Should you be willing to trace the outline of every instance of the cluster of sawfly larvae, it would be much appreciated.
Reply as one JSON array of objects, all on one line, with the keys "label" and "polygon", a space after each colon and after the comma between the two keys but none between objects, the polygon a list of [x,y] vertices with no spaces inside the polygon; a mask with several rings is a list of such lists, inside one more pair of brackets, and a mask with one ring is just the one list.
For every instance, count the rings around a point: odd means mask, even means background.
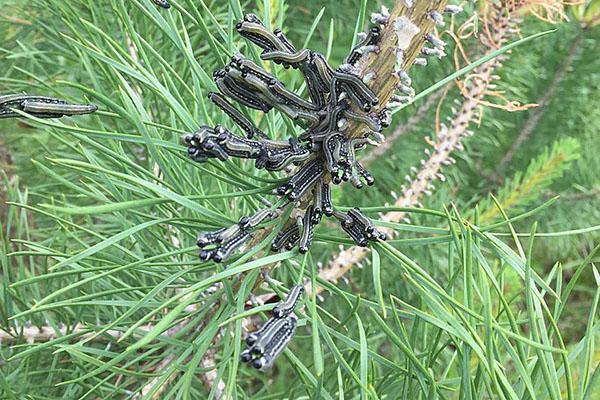
[{"label": "cluster of sawfly larvae", "polygon": [[[293,171],[290,178],[275,191],[286,200],[278,210],[262,209],[252,216],[244,217],[236,225],[213,232],[200,233],[198,241],[201,260],[224,261],[251,237],[251,232],[262,223],[277,218],[288,205],[295,203],[299,212],[276,236],[272,244],[272,251],[291,249],[298,244],[300,252],[307,252],[313,239],[313,229],[320,222],[323,215],[339,220],[344,231],[360,246],[367,246],[370,241],[385,240],[385,235],[377,230],[371,221],[356,208],[346,213],[336,211],[331,202],[331,185],[350,180],[357,188],[375,183],[373,177],[356,159],[356,152],[369,144],[378,144],[383,138],[381,131],[390,124],[391,115],[387,107],[379,107],[379,99],[359,76],[355,65],[366,53],[378,50],[380,27],[373,27],[364,35],[339,68],[333,69],[321,54],[307,49],[297,50],[280,29],[270,32],[256,15],[248,14],[236,25],[238,33],[263,49],[261,59],[301,71],[304,78],[310,100],[303,98],[288,89],[274,76],[253,62],[240,55],[233,56],[230,63],[212,75],[220,93],[210,93],[208,98],[227,114],[244,132],[243,137],[220,125],[212,127],[204,126],[194,133],[184,137],[189,157],[200,163],[212,158],[224,161],[231,157],[253,159],[257,168],[272,171]],[[275,108],[304,129],[298,137],[283,141],[272,140],[230,103],[228,98],[249,108],[267,113]],[[360,138],[348,138],[344,133],[352,120],[368,127]]]},{"label": "cluster of sawfly larvae", "polygon": [[[203,126],[197,131],[184,137],[190,159],[200,162],[215,159],[224,161],[232,157],[254,160],[256,168],[271,171],[286,171],[292,174],[288,180],[276,189],[276,194],[284,198],[283,205],[275,210],[269,208],[258,210],[254,215],[243,217],[237,224],[212,232],[201,232],[197,242],[202,260],[225,261],[252,237],[252,232],[261,224],[279,217],[288,205],[295,204],[295,211],[290,222],[279,231],[271,246],[273,251],[290,250],[297,245],[301,253],[307,252],[312,244],[314,227],[319,224],[323,216],[337,218],[343,229],[358,246],[367,247],[370,241],[385,240],[386,236],[357,208],[345,213],[335,209],[331,200],[331,185],[349,181],[357,188],[374,184],[374,178],[357,160],[356,153],[370,144],[377,145],[383,141],[382,131],[391,123],[391,113],[389,108],[409,102],[414,95],[410,77],[402,69],[402,60],[398,61],[399,94],[395,95],[387,105],[383,105],[367,84],[375,77],[368,72],[361,78],[357,64],[367,53],[378,52],[382,25],[389,23],[390,13],[385,7],[381,12],[372,14],[373,25],[367,33],[362,33],[359,42],[337,69],[332,68],[322,54],[306,49],[297,50],[280,29],[270,32],[256,15],[248,14],[236,26],[238,33],[262,49],[261,59],[300,71],[305,81],[309,99],[305,99],[287,88],[276,77],[242,55],[235,55],[225,67],[214,72],[213,78],[220,93],[209,93],[209,99],[229,116],[246,135],[238,135],[225,126]],[[229,101],[266,113],[274,109],[282,113],[303,129],[299,137],[273,141]],[[444,43],[431,33],[424,36],[433,47],[423,47],[422,56],[444,56]],[[350,137],[345,132],[353,122],[366,128],[358,137]],[[428,16],[437,24],[443,24],[443,17],[433,10]],[[416,64],[426,65],[426,58],[417,58]],[[452,13],[457,12],[456,7],[449,6],[446,11]],[[401,21],[396,28],[403,29]]]},{"label": "cluster of sawfly larvae", "polygon": [[277,357],[281,353],[292,338],[295,332],[297,324],[297,318],[293,313],[304,291],[304,286],[299,284],[293,287],[289,292],[285,300],[278,303],[272,310],[272,317],[265,322],[260,329],[249,334],[245,340],[247,347],[241,352],[240,356],[241,362],[250,363],[255,368],[261,370],[265,370],[270,368]]},{"label": "cluster of sawfly larvae", "polygon": [[[241,136],[220,125],[213,127],[203,126],[195,133],[184,137],[190,158],[201,163],[213,158],[224,161],[232,157],[254,160],[258,169],[293,172],[291,177],[275,191],[286,200],[278,210],[262,209],[227,228],[199,234],[198,241],[201,260],[223,261],[252,237],[251,232],[265,222],[279,217],[286,206],[295,203],[299,212],[293,220],[278,233],[272,244],[272,250],[291,249],[297,244],[301,253],[308,251],[312,241],[314,227],[319,223],[323,215],[336,217],[341,223],[342,228],[360,246],[367,246],[369,241],[385,240],[385,235],[377,230],[371,221],[356,208],[343,214],[333,208],[330,185],[350,180],[357,188],[374,183],[373,177],[356,159],[355,153],[369,144],[377,144],[384,139],[380,132],[390,124],[389,108],[408,103],[415,95],[410,78],[403,68],[403,52],[398,49],[395,72],[399,79],[398,92],[386,106],[381,107],[379,100],[367,85],[372,76],[360,77],[357,63],[366,53],[379,51],[380,27],[376,26],[361,35],[359,44],[353,48],[342,66],[334,70],[320,54],[307,49],[297,50],[280,30],[268,31],[257,16],[249,14],[235,27],[240,34],[263,49],[261,58],[302,72],[310,100],[306,100],[288,89],[274,76],[241,55],[234,56],[228,65],[214,73],[214,80],[221,93],[210,93],[208,98],[227,114],[246,134]],[[246,348],[240,354],[241,360],[262,371],[269,369],[294,336],[298,324],[294,311],[304,290],[303,285],[295,285],[285,299],[277,304],[271,317],[257,330],[248,334],[245,340]],[[226,99],[231,99],[249,108],[267,113],[275,108],[305,129],[298,137],[282,141],[272,140]],[[424,36],[430,46],[421,48],[421,56],[415,60],[415,65],[427,65],[426,57],[444,57],[445,43],[431,32]],[[344,134],[351,120],[368,127],[359,138],[349,138]],[[390,13],[383,7],[381,12],[372,14],[371,22],[385,26],[389,21]],[[428,15],[437,25],[444,26],[442,14],[432,10]],[[461,11],[458,6],[447,6],[444,12],[454,14]],[[396,30],[410,29],[401,18],[396,24]]]}]

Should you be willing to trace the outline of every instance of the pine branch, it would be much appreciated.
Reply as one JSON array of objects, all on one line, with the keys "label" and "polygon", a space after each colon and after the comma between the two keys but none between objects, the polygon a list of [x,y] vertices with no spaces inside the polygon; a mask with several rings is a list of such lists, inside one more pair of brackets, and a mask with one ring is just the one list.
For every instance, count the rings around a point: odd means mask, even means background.
[{"label": "pine branch", "polygon": [[[17,329],[12,329],[8,331],[0,328],[0,343],[10,343],[22,340],[27,344],[31,344],[48,342],[57,338],[70,334],[74,335],[73,340],[83,341],[92,340],[105,341],[107,336],[112,340],[117,341],[123,336],[123,332],[115,329],[108,330],[99,336],[88,326],[81,324],[77,324],[71,327],[68,327],[62,324],[56,328],[48,324],[47,325],[37,326],[30,325]],[[151,330],[153,325],[149,324],[138,329],[140,337]]]},{"label": "pine branch", "polygon": [[[402,194],[396,201],[394,207],[406,207],[419,206],[423,197],[430,194],[433,189],[432,180],[446,180],[441,172],[442,168],[455,162],[451,155],[454,150],[463,150],[461,140],[465,137],[470,136],[469,125],[476,117],[476,111],[481,100],[494,80],[495,70],[501,65],[498,59],[494,59],[477,68],[473,73],[478,79],[471,80],[463,92],[464,99],[460,108],[455,114],[449,127],[443,127],[438,134],[437,142],[429,142],[433,150],[426,149],[425,153],[429,156],[427,160],[422,160],[421,168],[417,170],[414,178],[407,175],[409,187],[403,189]],[[368,249],[354,246],[337,254],[327,268],[323,269],[319,277],[328,281],[335,282],[342,277],[355,265],[361,262],[368,255]],[[489,41],[490,46],[484,55],[491,54],[511,37],[512,29],[511,25],[512,15],[503,13],[499,9],[494,17],[497,23]],[[391,212],[384,215],[381,220],[387,222],[399,222],[407,217],[407,212]],[[391,229],[382,228],[384,232],[390,235],[394,233]],[[317,288],[317,294],[322,289]]]},{"label": "pine branch", "polygon": [[[379,45],[380,50],[365,57],[359,62],[359,69],[363,74],[374,74],[374,79],[369,86],[379,98],[381,104],[387,104],[397,89],[400,79],[397,73],[398,65],[398,54],[401,49],[402,59],[401,71],[408,71],[420,53],[426,41],[425,34],[433,29],[434,21],[431,16],[432,11],[442,13],[448,1],[443,0],[431,2],[420,2],[414,5],[408,2],[397,2],[395,8],[391,11],[389,20],[382,32],[382,38]],[[347,135],[351,137],[357,137],[362,135],[366,128],[363,124],[354,123],[349,129]],[[435,102],[436,96],[431,96],[418,113],[425,114],[426,110]],[[260,301],[267,302],[274,298],[273,294],[261,296]],[[355,245],[353,252],[367,253],[367,249]],[[401,135],[402,131],[396,131],[392,136],[392,142]],[[392,231],[383,227],[380,231],[391,235]],[[310,283],[307,283],[307,293],[311,292]],[[404,29],[398,29],[398,25],[404,26]],[[402,21],[402,24],[397,24],[396,21]],[[414,118],[418,121],[421,117]],[[412,122],[408,121],[407,126]],[[410,8],[407,4],[411,4]]]},{"label": "pine branch", "polygon": [[[426,41],[425,35],[433,29],[435,22],[431,16],[433,11],[442,14],[448,0],[435,0],[431,1],[416,2],[398,1],[390,14],[389,21],[381,33],[381,39],[378,52],[370,54],[359,62],[358,68],[364,76],[368,74],[375,77],[369,85],[378,98],[381,104],[386,105],[395,93],[400,82],[400,78],[397,73],[398,66],[403,71],[408,71],[412,66],[415,60],[419,56]],[[366,128],[364,124],[352,123],[349,128],[347,136],[352,137],[359,137],[363,135]]]}]

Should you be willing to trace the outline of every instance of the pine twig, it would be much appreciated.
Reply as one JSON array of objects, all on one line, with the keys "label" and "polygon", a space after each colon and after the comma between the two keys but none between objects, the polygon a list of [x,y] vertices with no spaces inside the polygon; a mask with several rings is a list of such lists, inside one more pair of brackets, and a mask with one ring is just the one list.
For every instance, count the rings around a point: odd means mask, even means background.
[{"label": "pine twig", "polygon": [[[381,33],[378,52],[371,53],[359,62],[358,68],[362,75],[370,74],[374,77],[369,86],[377,96],[382,105],[387,104],[395,93],[400,82],[400,78],[396,72],[400,60],[401,62],[401,70],[408,71],[413,64],[415,59],[419,56],[426,41],[425,35],[434,28],[435,23],[431,15],[432,11],[442,14],[448,0],[419,1],[418,2],[398,1],[390,14],[389,21]],[[363,135],[365,130],[364,124],[352,123],[346,136],[353,137],[359,137]]]},{"label": "pine twig", "polygon": [[[426,41],[425,35],[434,28],[434,21],[431,17],[431,11],[442,13],[448,0],[437,0],[428,2],[419,2],[413,5],[412,2],[399,1],[391,12],[389,20],[382,32],[378,52],[370,54],[359,62],[358,69],[362,75],[371,74],[375,77],[369,85],[380,100],[380,104],[387,104],[397,89],[400,79],[397,73],[399,49],[401,52],[401,71],[408,71],[413,64],[415,59],[419,56]],[[353,123],[348,130],[348,137],[357,137],[362,135],[366,129],[363,124]],[[353,253],[366,253],[367,249],[355,246],[351,249]],[[259,297],[262,301],[266,302],[274,298],[273,293]],[[391,233],[389,229],[377,227],[380,232]],[[307,294],[311,293],[311,284],[307,283]],[[392,134],[392,141],[403,133]],[[343,262],[344,266],[353,264],[350,258],[347,263]]]},{"label": "pine twig", "polygon": [[[469,125],[475,118],[480,101],[484,96],[494,78],[494,71],[501,64],[498,60],[494,59],[478,67],[473,74],[478,79],[471,80],[462,91],[464,99],[460,109],[455,113],[450,127],[443,126],[438,134],[436,142],[430,141],[433,150],[425,149],[428,160],[422,160],[421,168],[417,172],[414,178],[407,175],[410,186],[402,191],[402,195],[396,200],[394,207],[408,207],[419,206],[423,197],[429,194],[433,187],[431,182],[438,179],[444,181],[446,177],[440,172],[444,166],[454,163],[451,152],[462,149],[461,139],[470,135]],[[320,278],[334,283],[341,278],[355,265],[361,262],[369,252],[367,248],[352,246],[336,255],[331,263],[320,274]],[[507,41],[510,36],[510,15],[499,14],[498,24],[491,37],[493,46],[488,48],[485,55],[490,54]],[[407,212],[389,212],[380,219],[387,222],[399,222],[407,217]],[[391,228],[381,229],[392,236],[394,232]],[[323,289],[319,287],[315,291],[319,292]]]},{"label": "pine twig", "polygon": [[[352,74],[358,75],[376,96],[375,111],[381,115],[389,115],[388,104],[401,83],[401,73],[406,73],[422,53],[424,45],[427,41],[427,34],[431,32],[436,24],[439,24],[448,0],[433,0],[428,2],[419,2],[415,4],[411,1],[397,2],[391,13],[383,6],[381,14],[375,13],[372,22],[384,26],[379,32],[376,50],[372,51],[361,57],[356,66],[350,66],[353,70]],[[373,130],[372,126],[367,122],[353,120],[348,122],[348,128],[342,132],[348,139],[365,138]],[[303,211],[308,204],[305,199],[298,202],[293,207]],[[327,183],[333,179],[332,174],[327,174],[323,181]],[[352,107],[358,108],[358,104]]]},{"label": "pine twig", "polygon": [[[96,336],[94,331],[91,331],[88,326],[81,324],[77,324],[69,328],[62,324],[56,329],[48,324],[40,326],[25,326],[18,330],[12,329],[8,331],[0,329],[0,343],[11,343],[17,340],[22,339],[29,344],[41,343],[48,342],[59,337],[69,334],[80,334],[75,336],[77,340],[105,340],[106,335],[117,342],[123,335],[123,332],[119,330],[108,330],[101,336]],[[152,329],[153,325],[149,324],[139,328],[140,333],[147,333]]]}]

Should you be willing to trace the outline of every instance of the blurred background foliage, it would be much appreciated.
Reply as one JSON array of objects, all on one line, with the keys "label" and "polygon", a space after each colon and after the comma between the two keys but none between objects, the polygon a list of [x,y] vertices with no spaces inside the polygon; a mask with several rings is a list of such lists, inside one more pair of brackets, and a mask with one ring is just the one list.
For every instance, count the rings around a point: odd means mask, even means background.
[{"label": "blurred background foliage", "polygon": [[[34,326],[84,323],[92,332],[132,311],[110,329],[126,331],[153,309],[173,309],[169,296],[223,269],[196,261],[194,245],[196,231],[218,227],[218,221],[202,217],[202,210],[162,201],[164,189],[190,197],[207,210],[232,220],[246,214],[260,202],[256,195],[228,198],[237,191],[266,189],[260,194],[266,198],[277,177],[257,173],[249,163],[191,165],[177,144],[179,136],[201,124],[221,122],[224,117],[203,100],[211,87],[210,76],[236,50],[257,54],[232,31],[241,12],[256,12],[274,27],[283,25],[291,40],[300,45],[309,37],[309,47],[328,55],[332,65],[338,65],[349,50],[361,6],[369,13],[379,8],[381,1],[337,0],[268,0],[255,2],[178,0],[167,14],[147,0],[69,0],[0,0],[0,94],[26,92],[99,103],[101,112],[82,118],[47,122],[26,120],[0,122],[0,280],[0,329],[21,329],[29,320]],[[598,383],[597,315],[589,315],[597,301],[597,281],[589,264],[600,260],[593,252],[600,239],[600,35],[598,0],[565,9],[568,20],[552,25],[526,14],[520,28],[522,37],[555,27],[556,32],[513,49],[497,72],[501,77],[497,88],[510,100],[543,105],[516,112],[481,106],[481,116],[455,165],[445,170],[446,182],[438,182],[433,195],[422,200],[427,209],[440,210],[453,204],[466,220],[479,220],[483,225],[503,220],[491,193],[511,218],[560,197],[537,214],[513,223],[516,230],[527,236],[534,221],[538,231],[549,235],[537,237],[530,260],[532,268],[549,283],[561,276],[562,287],[581,272],[558,325],[567,349],[588,344],[589,368],[573,366],[574,395],[594,399],[594,384]],[[207,398],[201,376],[207,369],[194,358],[188,373],[190,354],[173,352],[174,369],[167,374],[155,367],[165,359],[164,347],[131,350],[133,335],[122,343],[72,345],[65,341],[30,347],[22,340],[0,344],[0,393],[7,398],[129,398],[154,378],[167,390],[144,393],[147,398]],[[368,369],[358,348],[345,348],[340,355],[371,389],[367,391],[350,378],[340,361],[310,329],[299,334],[286,361],[279,361],[277,370],[261,375],[232,363],[242,326],[236,326],[235,336],[220,345],[219,372],[229,391],[240,398],[317,397],[323,387],[343,398],[335,388],[341,381],[348,397],[429,398],[420,383],[402,380],[370,358]],[[440,104],[437,100],[383,155],[369,163],[377,185],[359,191],[346,184],[334,192],[337,205],[376,207],[392,204],[411,166],[418,166],[426,146],[422,136],[435,134],[436,112],[444,122],[460,92],[449,85]],[[327,325],[360,342],[354,318],[357,307],[343,292],[376,302],[377,285],[370,267],[354,270],[336,285],[342,291],[326,297],[318,310]],[[448,364],[432,367],[450,390],[441,392],[446,398],[489,398],[499,394],[476,379],[483,372],[468,355],[445,354]],[[411,259],[422,266],[438,266],[427,271],[440,284],[457,283],[451,294],[462,302],[464,286],[445,267],[453,257],[448,243],[398,247]],[[382,256],[382,291],[417,307],[426,307],[419,293],[403,280],[404,272]],[[371,347],[414,375],[413,365],[392,345],[370,312],[359,311]],[[426,359],[437,349],[440,333],[421,320],[397,329],[413,347],[415,357]],[[451,58],[446,58],[410,72],[418,93],[456,70]],[[338,244],[324,239],[317,242],[308,261],[296,255],[284,264],[302,267],[308,277],[338,251]],[[259,275],[252,269],[247,287],[233,280],[224,286],[231,306],[210,321],[213,327],[241,311],[234,306],[246,295]],[[527,306],[515,297],[523,293],[524,282],[497,260],[490,262],[505,286],[505,297],[521,311]],[[131,266],[54,296],[55,291],[89,277],[85,268],[119,268],[125,261]],[[163,340],[160,344],[199,351],[211,340],[200,334]],[[289,137],[291,128],[280,116],[255,117],[275,138]],[[73,256],[125,231],[133,237],[73,260]],[[433,215],[413,214],[411,225],[445,228],[448,222]],[[422,105],[426,98],[396,114],[390,133],[402,126]],[[288,357],[298,357],[318,377],[313,381],[294,370]],[[282,267],[273,276],[280,282],[297,281],[302,273]],[[50,274],[72,262],[71,273],[34,282],[36,275]],[[293,71],[278,71],[279,77],[294,88],[301,85]],[[323,238],[342,235],[333,224],[318,230]],[[466,17],[479,13],[482,4],[464,3]],[[472,37],[462,43],[477,58],[478,40]],[[50,307],[45,311],[27,312],[43,298]],[[539,398],[555,398],[551,391],[536,387]],[[472,380],[472,393],[460,385],[465,376]],[[129,208],[122,204],[149,199],[150,203]],[[560,382],[560,397],[567,398],[565,382]],[[582,374],[592,377],[578,390]],[[165,293],[155,294],[152,289],[164,284]],[[312,310],[304,324],[316,323]],[[512,354],[495,354],[500,363]],[[318,361],[325,359],[325,372],[319,370]],[[85,206],[105,206],[87,213]],[[136,230],[142,223],[154,224],[146,229]],[[464,359],[450,372],[454,359]],[[462,370],[472,364],[472,376]],[[31,279],[33,284],[10,286]],[[407,237],[425,237],[410,231]],[[116,359],[107,371],[101,367]],[[121,351],[129,358],[118,361]]]}]

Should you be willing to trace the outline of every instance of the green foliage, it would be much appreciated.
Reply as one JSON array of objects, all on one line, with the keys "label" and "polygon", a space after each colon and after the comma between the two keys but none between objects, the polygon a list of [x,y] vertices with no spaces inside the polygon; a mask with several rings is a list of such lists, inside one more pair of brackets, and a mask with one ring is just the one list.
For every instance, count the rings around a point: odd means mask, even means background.
[{"label": "green foliage", "polygon": [[[335,65],[347,53],[360,13],[375,11],[375,3],[346,0],[309,3],[295,0],[258,2],[173,0],[171,12],[158,9],[150,0],[117,1],[1,0],[0,92],[42,93],[99,104],[101,112],[78,119],[1,121],[0,147],[11,154],[2,164],[0,219],[0,329],[17,333],[15,340],[0,343],[0,398],[208,398],[224,391],[233,398],[423,398],[592,399],[598,395],[598,275],[591,263],[598,261],[599,177],[600,89],[597,28],[581,31],[575,23],[561,24],[558,32],[514,49],[500,72],[507,97],[536,103],[559,70],[572,43],[581,35],[581,47],[547,110],[506,171],[496,168],[532,112],[487,111],[456,165],[445,172],[449,179],[425,202],[426,208],[410,210],[412,224],[390,224],[399,235],[374,247],[372,260],[335,284],[319,279],[319,269],[347,240],[334,225],[320,228],[310,254],[269,254],[269,233],[256,247],[239,254],[225,267],[198,261],[195,240],[197,231],[217,229],[260,207],[281,177],[256,171],[249,162],[195,164],[188,160],[178,138],[202,124],[232,123],[204,99],[214,87],[209,75],[236,51],[258,55],[234,33],[234,22],[245,12],[256,12],[276,26],[283,22],[293,41],[330,54]],[[259,322],[273,305],[246,308],[250,294],[279,293],[305,279],[326,288],[325,300],[304,297],[297,335],[274,369],[262,374],[239,362],[245,316]],[[361,192],[345,186],[336,193],[338,204],[363,207],[376,221],[379,212],[392,211],[390,191],[399,192],[400,180],[423,156],[423,135],[434,131],[435,109],[373,165],[377,186]],[[411,73],[419,92],[455,71],[446,59]],[[278,115],[250,114],[273,137],[284,138],[294,133],[290,123]],[[56,337],[27,344],[22,335],[28,326],[50,326]],[[297,73],[270,66],[286,84],[301,90]],[[527,19],[524,35],[549,30],[547,25]],[[416,105],[396,114],[396,125],[407,119]],[[209,371],[225,385],[205,387]],[[440,109],[442,119],[450,113],[449,100]],[[264,283],[261,274],[269,267],[271,279]],[[213,283],[222,283],[215,292],[205,292]],[[496,192],[497,204],[487,194]],[[447,98],[458,97],[453,88]]]},{"label": "green foliage", "polygon": [[[551,149],[546,148],[539,156],[532,161],[524,172],[517,171],[512,179],[508,179],[496,195],[498,203],[504,208],[517,212],[541,197],[553,182],[562,177],[565,171],[569,170],[574,162],[580,155],[580,146],[577,140],[570,138],[563,138],[554,143]],[[491,199],[479,204],[480,214],[479,221],[487,222],[498,218],[501,214]]]}]

